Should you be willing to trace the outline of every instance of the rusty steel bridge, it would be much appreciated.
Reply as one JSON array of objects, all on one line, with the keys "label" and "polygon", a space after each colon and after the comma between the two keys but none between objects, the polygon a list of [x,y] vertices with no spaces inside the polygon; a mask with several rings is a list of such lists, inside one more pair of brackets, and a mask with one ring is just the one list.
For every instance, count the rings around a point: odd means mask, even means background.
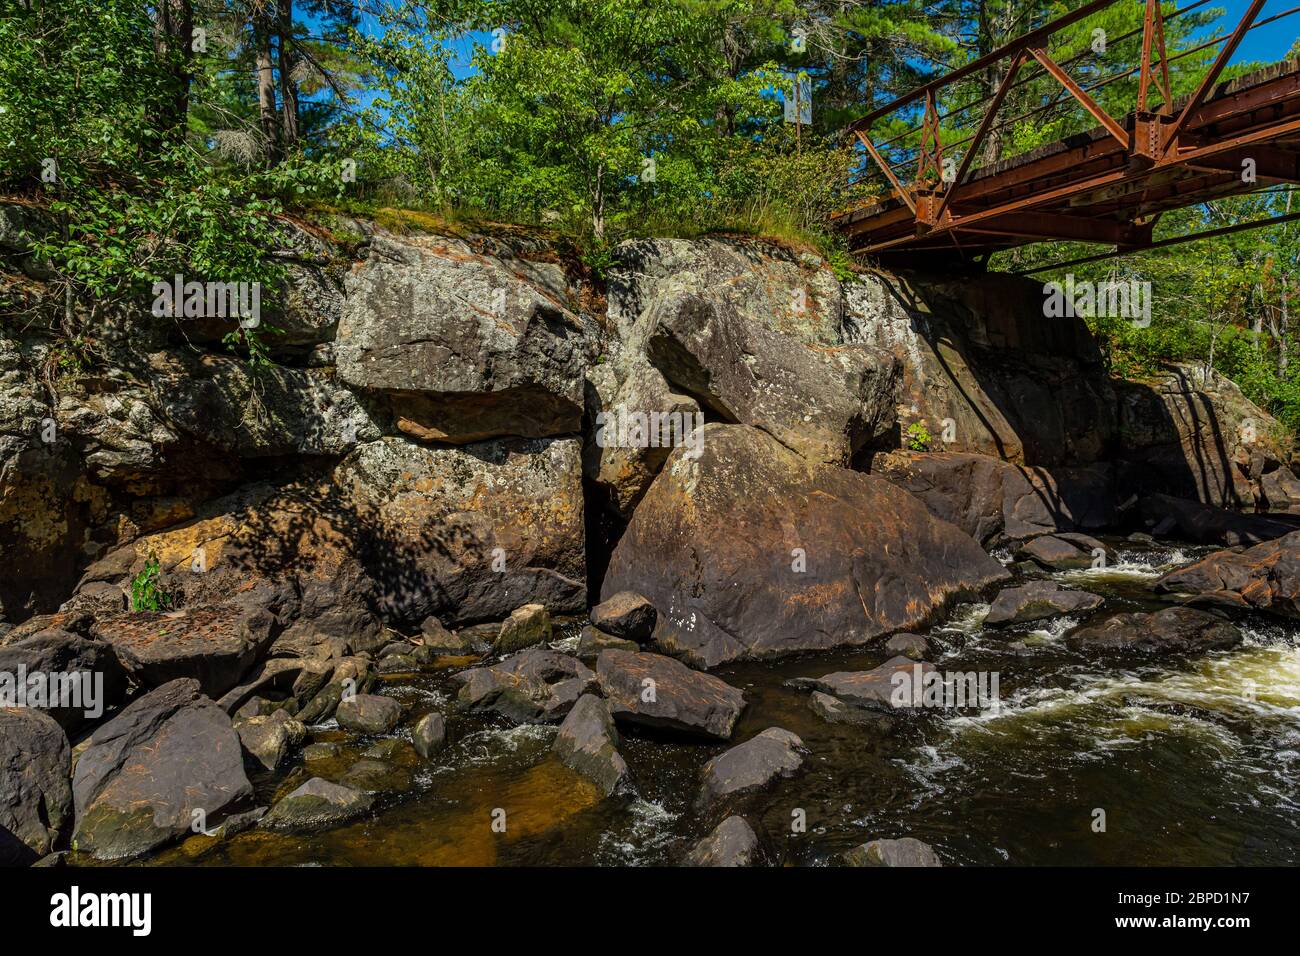
[{"label": "rusty steel bridge", "polygon": [[[831,222],[858,256],[890,264],[981,264],[994,252],[1031,243],[1054,240],[1111,245],[1114,251],[1093,258],[1162,246],[1194,236],[1153,242],[1153,229],[1164,212],[1218,198],[1300,182],[1300,61],[1288,61],[1223,83],[1221,74],[1249,31],[1294,15],[1300,6],[1259,20],[1265,0],[1253,0],[1233,30],[1171,56],[1165,50],[1165,23],[1210,1],[1198,0],[1166,15],[1157,0],[1147,0],[1142,27],[1111,41],[1141,40],[1137,67],[1081,85],[1068,68],[1087,54],[1057,61],[1047,52],[1053,35],[1122,0],[1095,0],[863,116],[847,128],[871,160],[864,173],[875,174],[882,195],[870,204],[838,213]],[[1089,117],[1096,127],[1006,159],[977,166],[976,161],[991,132],[1033,120],[1062,104]],[[1221,44],[1221,48],[1189,96],[1173,97],[1169,70],[1178,59]],[[1058,93],[1050,102],[1003,120],[997,116],[1009,91],[1046,75]],[[941,113],[939,96],[954,83],[987,75],[999,70],[1002,79],[993,94]],[[1102,86],[1137,75],[1131,112],[1112,116],[1089,94]],[[982,117],[973,133],[945,144],[940,133],[943,120],[982,107]],[[884,141],[873,140],[871,130],[884,119],[921,113],[920,125]],[[1201,237],[1300,218],[1296,213],[1197,234]],[[891,164],[887,153],[906,157]]]}]

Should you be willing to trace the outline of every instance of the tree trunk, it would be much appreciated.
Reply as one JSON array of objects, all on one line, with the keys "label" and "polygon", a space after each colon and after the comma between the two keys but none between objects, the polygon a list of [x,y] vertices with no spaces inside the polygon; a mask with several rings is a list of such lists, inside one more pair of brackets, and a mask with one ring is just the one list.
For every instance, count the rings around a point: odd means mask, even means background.
[{"label": "tree trunk", "polygon": [[592,215],[593,235],[598,239],[602,239],[604,235],[604,216],[603,211],[604,200],[603,183],[604,167],[602,163],[597,168],[593,192]]},{"label": "tree trunk", "polygon": [[293,74],[297,59],[291,47],[293,26],[293,0],[278,0],[278,36],[279,74],[282,109],[282,144],[285,151],[292,149],[299,137],[299,105],[298,86]]},{"label": "tree trunk", "polygon": [[154,32],[154,49],[170,77],[171,94],[154,119],[157,126],[171,137],[183,136],[187,119],[191,71],[193,20],[192,0],[160,0],[156,5]]},{"label": "tree trunk", "polygon": [[251,21],[254,35],[256,72],[259,108],[259,125],[265,141],[266,157],[270,166],[279,160],[280,153],[280,135],[276,103],[270,39],[272,30],[266,5],[271,0],[254,0],[251,12]]}]

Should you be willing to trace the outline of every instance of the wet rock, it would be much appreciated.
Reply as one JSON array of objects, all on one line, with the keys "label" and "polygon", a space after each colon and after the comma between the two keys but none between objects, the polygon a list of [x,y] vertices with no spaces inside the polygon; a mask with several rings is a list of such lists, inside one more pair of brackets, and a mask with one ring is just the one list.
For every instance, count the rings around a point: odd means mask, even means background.
[{"label": "wet rock", "polygon": [[747,822],[739,816],[731,816],[722,821],[714,830],[691,850],[683,861],[683,865],[698,867],[739,867],[763,864],[763,853],[757,836]]},{"label": "wet rock", "polygon": [[193,826],[196,810],[212,818],[251,796],[252,790],[244,771],[240,740],[224,710],[202,695],[197,680],[181,679],[162,686],[129,704],[117,717],[97,729],[76,764],[73,784],[77,821],[73,847],[103,860],[137,856],[182,835]]},{"label": "wet rock", "polygon": [[654,323],[648,344],[648,357],[675,389],[696,397],[708,407],[719,410],[726,419],[759,428],[796,453],[816,462],[846,465],[863,444],[882,435],[894,424],[899,365],[893,356],[864,345],[813,345],[770,329],[762,320],[748,316],[715,292],[668,287],[656,299],[648,309]]},{"label": "wet rock", "polygon": [[596,627],[589,625],[582,627],[577,654],[582,659],[595,659],[603,649],[612,649],[637,651],[642,648],[637,642],[616,637],[603,631]]},{"label": "wet rock", "polygon": [[818,678],[795,678],[786,682],[787,686],[803,689],[813,689],[829,695],[851,706],[886,712],[894,712],[900,709],[894,705],[895,693],[901,683],[906,681],[911,687],[918,673],[922,676],[936,670],[933,664],[917,662],[902,656],[896,656],[877,667],[867,671],[830,673]]},{"label": "wet rock", "polygon": [[342,727],[366,734],[384,734],[393,730],[401,720],[402,708],[398,701],[388,697],[368,694],[359,694],[349,699],[344,699],[339,703],[335,712],[335,718]]},{"label": "wet rock", "polygon": [[1104,602],[1100,596],[1087,592],[1062,589],[1053,582],[1040,581],[1014,588],[1005,589],[997,595],[984,622],[988,626],[1033,621],[1065,614],[1088,612],[1098,607]]},{"label": "wet rock", "polygon": [[1200,502],[1155,493],[1144,496],[1141,501],[1141,513],[1148,526],[1159,536],[1205,544],[1233,547],[1241,545],[1253,545],[1282,537],[1297,530],[1295,521],[1254,514],[1243,514]]},{"label": "wet rock", "polygon": [[375,741],[368,746],[362,755],[367,758],[392,762],[409,765],[413,762],[415,751],[411,743],[401,739],[389,738]]},{"label": "wet rock", "polygon": [[71,751],[65,731],[52,717],[35,709],[0,707],[0,866],[28,865],[50,853],[66,836],[73,823],[73,801],[69,778]]},{"label": "wet rock", "polygon": [[277,803],[262,821],[262,826],[269,829],[290,832],[314,832],[338,826],[365,814],[371,809],[374,799],[368,794],[314,777]]},{"label": "wet rock", "polygon": [[1098,552],[1107,553],[1105,546],[1098,540],[1085,535],[1054,534],[1038,536],[1022,544],[1015,554],[1017,558],[1031,560],[1044,567],[1057,570],[1082,569],[1093,567]]},{"label": "wet rock", "polygon": [[341,785],[360,791],[373,792],[403,792],[410,789],[412,783],[410,772],[388,761],[364,757],[351,766],[339,781]]},{"label": "wet rock", "polygon": [[343,383],[389,398],[401,430],[423,441],[465,443],[502,435],[536,437],[579,432],[583,408],[583,374],[593,346],[582,323],[571,310],[564,272],[559,264],[481,254],[462,241],[446,237],[402,238],[375,235],[368,260],[349,274],[337,341],[338,374]]},{"label": "wet rock", "polygon": [[381,674],[407,674],[416,672],[421,668],[414,654],[393,654],[380,659],[376,665],[376,671]]},{"label": "wet rock", "polygon": [[342,748],[338,744],[331,742],[318,742],[307,745],[303,750],[302,754],[304,761],[309,763],[336,759],[342,754]]},{"label": "wet rock", "polygon": [[901,655],[916,660],[923,660],[931,655],[932,651],[931,645],[928,639],[922,636],[908,633],[895,634],[887,640],[883,646],[885,652],[895,656]]},{"label": "wet rock", "polygon": [[1294,532],[1276,540],[1260,544],[1243,551],[1221,551],[1183,568],[1168,573],[1155,583],[1156,592],[1195,595],[1204,600],[1233,607],[1256,610],[1288,619],[1300,618],[1300,532]]},{"label": "wet rock", "polygon": [[1079,629],[1068,635],[1067,641],[1071,646],[1088,651],[1128,651],[1152,654],[1196,653],[1229,648],[1241,643],[1243,637],[1237,628],[1217,615],[1183,607],[1164,609],[1155,613],[1129,613],[1115,615],[1099,625]]},{"label": "wet rock", "polygon": [[889,867],[941,867],[942,863],[932,847],[914,838],[905,837],[900,839],[883,839],[871,841],[846,852],[843,858],[846,865],[856,867],[880,866]]},{"label": "wet rock", "polygon": [[[50,628],[0,648],[0,674],[10,674],[16,680],[18,674],[69,675],[79,678],[68,683],[69,691],[82,693],[81,702],[71,697],[69,707],[47,706],[39,707],[69,732],[74,732],[103,717],[107,709],[115,707],[123,701],[127,686],[126,675],[109,645],[58,629]],[[77,675],[89,675],[90,687]]]},{"label": "wet rock", "polygon": [[493,649],[500,654],[508,654],[535,645],[549,643],[552,638],[552,627],[550,617],[545,607],[539,604],[529,604],[516,609],[502,625]]},{"label": "wet rock", "polygon": [[590,615],[591,625],[600,631],[613,637],[636,642],[640,644],[648,641],[653,633],[657,617],[656,609],[646,598],[632,592],[625,591],[616,593],[593,608]]},{"label": "wet rock", "polygon": [[628,776],[628,767],[618,751],[619,738],[608,704],[595,695],[585,693],[575,704],[560,726],[553,748],[563,763],[595,782],[606,795],[613,793]]},{"label": "wet rock", "polygon": [[743,692],[715,677],[696,671],[673,659],[659,654],[605,649],[598,657],[596,671],[601,691],[610,703],[613,716],[620,721],[727,740],[745,704]]},{"label": "wet rock", "polygon": [[543,648],[531,647],[490,667],[469,669],[453,676],[462,686],[456,702],[460,708],[473,712],[493,711],[517,723],[542,722],[560,719],[567,714],[577,699],[589,690],[595,678],[593,672],[573,657]]},{"label": "wet rock", "polygon": [[812,465],[760,431],[742,425],[706,425],[702,456],[694,461],[677,448],[639,506],[612,556],[601,592],[606,597],[627,589],[646,596],[660,612],[654,640],[659,647],[707,668],[732,660],[865,643],[881,635],[921,624],[951,600],[1008,577],[1008,573],[961,530],[933,518],[921,503],[886,481],[845,469]]},{"label": "wet rock", "polygon": [[443,750],[446,745],[446,733],[445,720],[442,714],[433,712],[422,717],[415,725],[412,732],[412,738],[415,749],[419,755],[425,759],[431,759]]},{"label": "wet rock", "polygon": [[876,710],[849,705],[838,698],[819,691],[814,691],[809,698],[809,706],[818,716],[831,723],[866,727],[884,737],[894,732],[896,725],[894,720]]},{"label": "wet rock", "polygon": [[441,656],[466,656],[485,652],[487,647],[460,634],[454,633],[445,628],[437,617],[429,616],[421,625],[421,645],[415,650],[416,661],[427,666]]},{"label": "wet rock", "polygon": [[96,621],[93,635],[111,645],[133,681],[146,687],[158,687],[177,679],[194,678],[205,695],[217,699],[236,686],[253,664],[267,652],[278,631],[276,617],[264,608],[236,602],[164,613],[150,612],[121,613]]},{"label": "wet rock", "polygon": [[1108,463],[1081,467],[1029,467],[986,455],[963,453],[894,451],[873,456],[872,471],[918,497],[936,517],[951,522],[989,548],[1008,539],[1019,540],[1047,532],[1103,529],[1115,524],[1116,508],[1113,476]]},{"label": "wet rock", "polygon": [[787,779],[795,775],[803,765],[805,749],[802,741],[797,735],[781,728],[771,727],[742,743],[711,759],[702,770],[703,784],[699,799],[700,806],[711,808],[740,796],[765,789],[779,779]]},{"label": "wet rock", "polygon": [[234,726],[244,750],[265,770],[274,771],[283,764],[291,748],[300,745],[306,736],[306,727],[283,710],[279,710],[269,715],[252,717],[236,722]]}]

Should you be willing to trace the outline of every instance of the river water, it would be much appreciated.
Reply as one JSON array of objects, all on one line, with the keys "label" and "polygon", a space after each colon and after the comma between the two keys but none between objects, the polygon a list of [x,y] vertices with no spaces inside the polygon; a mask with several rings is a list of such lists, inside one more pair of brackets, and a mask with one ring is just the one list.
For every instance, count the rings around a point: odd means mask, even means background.
[{"label": "river water", "polygon": [[[1260,617],[1238,620],[1247,641],[1234,650],[1188,659],[1119,665],[1070,651],[1062,636],[1081,621],[1065,617],[996,631],[980,626],[988,605],[963,605],[929,633],[941,671],[997,671],[1002,705],[996,711],[925,712],[885,739],[867,728],[827,723],[808,709],[808,692],[783,686],[788,678],[870,668],[885,661],[882,651],[854,651],[732,666],[715,673],[745,691],[749,703],[736,728],[733,744],[773,725],[798,733],[809,751],[803,773],[750,800],[745,815],[787,864],[816,866],[871,838],[910,835],[931,844],[948,864],[1250,865],[1300,863],[1300,628]],[[154,863],[220,865],[647,865],[675,863],[709,826],[693,807],[702,765],[726,747],[624,732],[621,750],[631,769],[637,794],[601,800],[592,786],[550,756],[554,726],[509,726],[493,717],[449,718],[449,747],[434,764],[400,756],[377,813],[362,821],[323,833],[295,837],[255,830],[216,844],[199,837],[152,859]],[[1050,574],[1061,583],[1105,596],[1099,615],[1162,607],[1149,588],[1160,573],[1209,551],[1113,541],[1121,557],[1106,570]],[[315,774],[337,780],[373,740],[354,741],[331,724],[313,729],[312,739],[343,742],[343,757],[255,782],[263,801],[282,795]],[[446,708],[456,689],[447,672],[386,681],[381,692],[412,703],[414,714]],[[497,809],[505,810],[505,832],[492,828]],[[573,627],[557,647],[577,644]]]}]

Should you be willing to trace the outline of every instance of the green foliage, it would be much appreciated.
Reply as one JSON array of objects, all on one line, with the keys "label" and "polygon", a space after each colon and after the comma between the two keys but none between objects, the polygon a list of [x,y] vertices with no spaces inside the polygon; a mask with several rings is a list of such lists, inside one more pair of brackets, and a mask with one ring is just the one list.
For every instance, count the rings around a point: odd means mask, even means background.
[{"label": "green foliage", "polygon": [[928,451],[932,443],[933,439],[925,424],[921,422],[914,422],[908,426],[905,433],[906,445],[910,450],[920,452]]},{"label": "green foliage", "polygon": [[158,612],[170,609],[174,604],[174,597],[168,592],[160,587],[158,579],[161,572],[159,562],[155,554],[150,554],[144,567],[131,582],[131,610],[135,612]]}]

